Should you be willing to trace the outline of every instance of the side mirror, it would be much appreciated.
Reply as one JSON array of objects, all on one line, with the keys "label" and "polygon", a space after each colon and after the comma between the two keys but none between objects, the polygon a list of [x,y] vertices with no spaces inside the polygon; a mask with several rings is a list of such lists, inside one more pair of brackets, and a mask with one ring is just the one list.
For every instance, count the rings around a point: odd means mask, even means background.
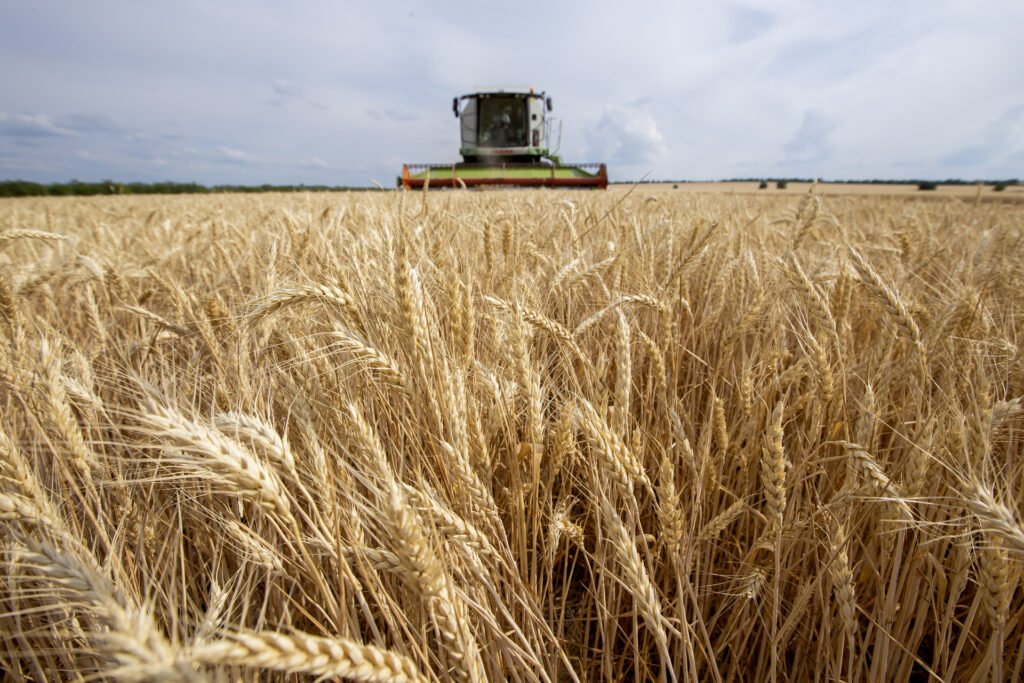
[{"label": "side mirror", "polygon": [[553,107],[552,106],[552,98],[547,96],[546,101],[546,106],[548,111],[551,111]]},{"label": "side mirror", "polygon": [[458,118],[459,114],[458,105],[458,98],[456,97],[457,98],[453,98],[453,109],[455,117]]}]

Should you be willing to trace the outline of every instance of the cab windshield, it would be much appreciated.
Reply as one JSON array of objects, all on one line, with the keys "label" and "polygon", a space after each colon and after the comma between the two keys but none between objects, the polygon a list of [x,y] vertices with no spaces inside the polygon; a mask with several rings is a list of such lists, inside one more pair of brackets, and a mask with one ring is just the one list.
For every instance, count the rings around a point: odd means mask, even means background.
[{"label": "cab windshield", "polygon": [[479,100],[479,147],[504,147],[527,146],[527,108],[525,99],[513,97],[484,97]]}]

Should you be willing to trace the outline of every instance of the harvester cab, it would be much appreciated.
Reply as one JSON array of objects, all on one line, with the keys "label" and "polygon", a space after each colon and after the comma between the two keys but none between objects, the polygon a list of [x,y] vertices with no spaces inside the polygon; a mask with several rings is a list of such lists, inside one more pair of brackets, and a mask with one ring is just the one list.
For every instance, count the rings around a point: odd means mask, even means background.
[{"label": "harvester cab", "polygon": [[460,119],[461,141],[460,153],[465,163],[478,163],[482,161],[489,163],[535,163],[550,155],[547,145],[545,110],[551,111],[551,98],[545,98],[544,93],[518,92],[500,92],[474,93],[453,99],[453,109],[456,117]]},{"label": "harvester cab", "polygon": [[551,119],[545,115],[552,110],[552,100],[543,93],[528,89],[502,89],[473,92],[453,99],[453,112],[460,122],[462,164],[406,164],[398,183],[404,188],[429,188],[491,185],[549,187],[607,187],[607,172],[605,164],[564,164],[548,149]]}]

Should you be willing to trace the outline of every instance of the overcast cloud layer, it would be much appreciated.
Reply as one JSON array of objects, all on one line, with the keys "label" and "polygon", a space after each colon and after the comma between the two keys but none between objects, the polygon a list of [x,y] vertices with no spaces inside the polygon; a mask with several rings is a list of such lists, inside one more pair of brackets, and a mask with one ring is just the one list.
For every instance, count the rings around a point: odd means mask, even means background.
[{"label": "overcast cloud layer", "polygon": [[483,86],[526,85],[548,92],[563,123],[560,154],[568,161],[606,161],[613,180],[816,176],[834,179],[883,178],[1007,178],[1024,176],[1024,2],[805,2],[797,0],[717,2],[447,2],[415,0],[374,3],[324,2],[20,2],[0,0],[0,179],[162,181],[253,184],[286,183],[367,185],[374,179],[390,187],[404,162],[457,161],[458,133],[450,99]]}]

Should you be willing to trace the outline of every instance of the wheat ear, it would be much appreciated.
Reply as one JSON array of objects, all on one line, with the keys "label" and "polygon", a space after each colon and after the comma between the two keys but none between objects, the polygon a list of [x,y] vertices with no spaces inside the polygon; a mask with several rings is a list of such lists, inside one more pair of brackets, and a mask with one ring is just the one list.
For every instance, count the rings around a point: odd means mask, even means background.
[{"label": "wheat ear", "polygon": [[381,379],[387,384],[406,394],[410,394],[410,387],[409,380],[394,360],[377,348],[362,340],[337,325],[331,335],[333,345],[341,349],[364,366],[370,372]]},{"label": "wheat ear", "polygon": [[572,334],[566,327],[542,314],[527,307],[519,305],[491,296],[485,296],[484,300],[488,303],[508,311],[518,311],[523,320],[535,328],[543,330],[553,337],[572,353],[585,366],[588,362],[582,350],[574,339]]},{"label": "wheat ear", "polygon": [[969,509],[979,520],[982,530],[993,534],[1002,539],[1007,550],[1020,557],[1024,557],[1024,528],[1009,507],[997,500],[990,490],[977,479],[973,479],[963,485],[962,497]]},{"label": "wheat ear", "polygon": [[657,485],[658,496],[656,509],[660,528],[666,539],[666,545],[671,555],[676,556],[681,552],[684,534],[685,514],[679,500],[675,482],[676,468],[667,451],[663,449],[659,462],[658,480]]},{"label": "wheat ear", "polygon": [[794,254],[790,253],[788,259],[788,266],[787,273],[795,285],[799,288],[810,305],[810,312],[820,325],[826,329],[832,338],[836,338],[838,327],[835,319],[824,299],[807,275]]},{"label": "wheat ear", "polygon": [[633,295],[626,295],[618,298],[597,311],[577,326],[572,332],[572,337],[578,337],[585,331],[602,318],[605,314],[622,306],[629,304],[635,304],[653,308],[659,311],[665,311],[666,307],[661,301],[649,295],[637,294]]},{"label": "wheat ear", "polygon": [[181,337],[186,337],[192,334],[193,330],[186,326],[170,321],[156,313],[145,308],[127,304],[123,304],[121,309],[154,323],[159,327],[168,329]]},{"label": "wheat ear", "polygon": [[852,651],[856,629],[856,617],[857,613],[855,587],[853,579],[853,575],[845,545],[846,537],[845,530],[836,525],[830,532],[828,542],[833,559],[828,568],[832,582],[833,594],[839,607],[839,612],[852,656]]},{"label": "wheat ear", "polygon": [[[658,644],[663,656],[667,657],[667,636],[665,628],[666,621],[662,614],[661,603],[654,585],[637,551],[635,542],[608,498],[602,495],[600,502],[602,516],[616,557],[624,573],[624,586],[633,597],[648,628]],[[666,666],[671,670],[671,663],[665,662]]]},{"label": "wheat ear", "polygon": [[898,328],[915,346],[919,352],[922,365],[927,366],[926,353],[922,342],[920,330],[916,322],[902,301],[897,291],[885,283],[880,276],[864,259],[859,252],[851,247],[847,250],[863,283],[871,294],[880,302],[896,323]]},{"label": "wheat ear", "polygon": [[262,454],[274,465],[283,469],[292,476],[298,478],[295,457],[287,441],[277,433],[271,425],[256,416],[232,411],[215,415],[213,425],[224,434],[236,440],[247,444]]},{"label": "wheat ear", "polygon": [[156,628],[149,613],[132,604],[126,596],[118,591],[87,562],[67,554],[48,542],[29,538],[22,538],[26,550],[21,556],[21,564],[51,583],[55,589],[52,596],[55,608],[66,609],[68,605],[80,605],[104,627],[84,632],[88,641],[102,658],[112,663],[102,674],[116,680],[137,681],[200,681],[205,679],[192,669],[180,654]]},{"label": "wheat ear", "polygon": [[21,239],[35,239],[45,241],[62,241],[69,238],[66,236],[38,230],[26,229],[9,229],[4,231],[0,232],[0,246],[10,241]]},{"label": "wheat ear", "polygon": [[597,413],[590,402],[581,399],[576,406],[573,416],[574,423],[586,437],[591,449],[598,457],[604,469],[610,476],[622,493],[628,499],[633,497],[633,483],[637,482],[653,493],[654,489],[640,463],[628,449],[619,437]]},{"label": "wheat ear", "polygon": [[255,321],[264,318],[285,308],[307,301],[315,300],[327,304],[335,305],[344,311],[351,313],[357,313],[353,298],[346,292],[337,286],[324,284],[309,284],[290,287],[281,288],[256,301],[249,315],[251,321]]},{"label": "wheat ear", "polygon": [[486,680],[476,641],[471,631],[465,607],[453,591],[450,579],[432,549],[422,528],[415,510],[410,507],[397,482],[392,481],[386,511],[386,520],[394,545],[394,549],[412,583],[423,595],[437,630],[441,644],[454,666],[453,675],[460,681],[474,682]]},{"label": "wheat ear", "polygon": [[782,439],[783,435],[782,426],[782,417],[783,405],[780,401],[775,407],[763,438],[761,465],[761,480],[766,500],[769,519],[776,530],[781,530],[784,510],[786,505],[786,494],[785,490],[786,468]]},{"label": "wheat ear", "polygon": [[630,327],[626,318],[621,311],[617,311],[615,358],[614,414],[610,415],[612,427],[617,434],[625,436],[627,431],[632,380],[632,366],[630,336]]},{"label": "wheat ear", "polygon": [[895,504],[906,520],[912,518],[912,513],[906,502],[905,497],[897,485],[891,481],[877,462],[866,449],[857,444],[848,442],[839,442],[845,448],[852,461],[860,471],[867,481],[869,486],[877,495],[881,496]]},{"label": "wheat ear", "polygon": [[999,632],[1005,627],[1008,618],[1011,597],[1009,571],[1007,555],[997,537],[996,541],[981,549],[979,559],[980,571],[979,580],[982,591],[982,602],[991,625],[993,631]]},{"label": "wheat ear", "polygon": [[193,661],[205,664],[256,667],[266,670],[316,675],[322,677],[338,676],[354,681],[373,683],[420,683],[426,681],[410,658],[391,651],[342,638],[327,638],[304,634],[286,634],[275,632],[236,632],[221,635],[218,640],[204,642],[192,647],[189,652]]},{"label": "wheat ear", "polygon": [[138,418],[142,426],[137,430],[159,441],[172,444],[176,447],[165,451],[168,461],[173,462],[209,481],[226,493],[238,496],[255,503],[269,512],[277,514],[291,524],[296,523],[291,511],[291,504],[276,474],[238,442],[211,428],[189,419],[169,407],[155,406],[153,412],[140,414]]},{"label": "wheat ear", "polygon": [[710,520],[699,533],[698,539],[702,541],[713,541],[734,521],[744,512],[747,506],[746,502],[741,499],[731,504],[730,506]]},{"label": "wheat ear", "polygon": [[77,421],[72,414],[58,361],[44,338],[40,345],[40,362],[47,406],[53,426],[66,446],[72,463],[91,491],[93,485],[92,469],[95,465],[96,457],[86,443]]}]

